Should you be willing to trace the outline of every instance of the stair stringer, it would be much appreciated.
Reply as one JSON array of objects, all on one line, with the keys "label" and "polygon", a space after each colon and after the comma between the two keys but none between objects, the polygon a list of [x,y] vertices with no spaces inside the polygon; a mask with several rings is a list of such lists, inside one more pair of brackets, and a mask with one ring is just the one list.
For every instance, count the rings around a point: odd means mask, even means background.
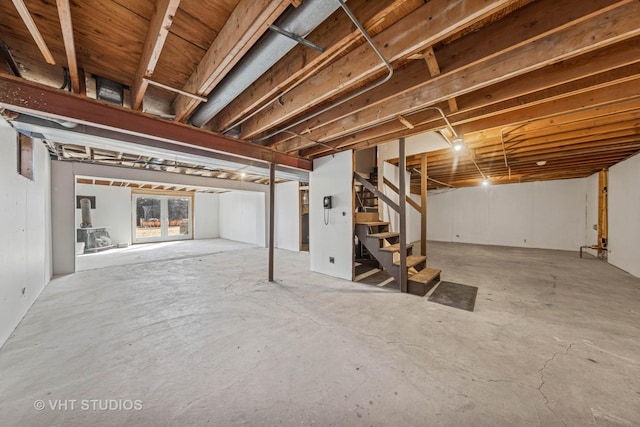
[{"label": "stair stringer", "polygon": [[393,265],[393,252],[380,251],[381,239],[369,237],[369,226],[362,224],[356,224],[356,235],[361,243],[365,246],[367,250],[382,266],[396,281],[400,281],[400,265]]}]

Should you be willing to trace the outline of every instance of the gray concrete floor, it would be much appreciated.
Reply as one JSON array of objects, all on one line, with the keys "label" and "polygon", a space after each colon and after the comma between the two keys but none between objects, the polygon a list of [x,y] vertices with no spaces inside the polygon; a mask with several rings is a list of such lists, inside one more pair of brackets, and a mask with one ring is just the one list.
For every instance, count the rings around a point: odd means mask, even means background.
[{"label": "gray concrete floor", "polygon": [[76,271],[84,271],[92,269],[123,265],[128,265],[156,261],[162,259],[167,260],[204,255],[214,252],[218,252],[250,248],[256,245],[222,239],[205,239],[203,240],[183,240],[154,243],[135,244],[124,248],[114,248],[93,253],[88,253],[76,256]]},{"label": "gray concrete floor", "polygon": [[[344,281],[308,272],[308,253],[276,252],[277,284],[265,282],[267,249],[255,248],[94,269],[55,279],[46,289],[0,352],[0,422],[1,426],[214,425],[414,425],[473,426],[640,425],[640,280],[596,259],[579,259],[577,253],[455,244],[430,243],[430,266],[443,268],[443,279],[480,287],[475,312],[462,311],[375,286]],[[110,399],[122,406],[139,399],[142,410],[108,410]],[[45,410],[33,409],[37,399],[44,401]],[[66,400],[67,410],[50,408]]]}]

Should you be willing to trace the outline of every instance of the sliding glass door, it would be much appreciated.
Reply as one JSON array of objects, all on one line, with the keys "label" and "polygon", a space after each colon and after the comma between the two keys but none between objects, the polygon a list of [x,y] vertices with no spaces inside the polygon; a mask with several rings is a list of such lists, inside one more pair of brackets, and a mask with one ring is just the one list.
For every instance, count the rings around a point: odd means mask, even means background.
[{"label": "sliding glass door", "polygon": [[133,238],[133,243],[154,242],[171,240],[192,239],[192,197],[133,194],[133,209],[132,216],[134,233]]}]

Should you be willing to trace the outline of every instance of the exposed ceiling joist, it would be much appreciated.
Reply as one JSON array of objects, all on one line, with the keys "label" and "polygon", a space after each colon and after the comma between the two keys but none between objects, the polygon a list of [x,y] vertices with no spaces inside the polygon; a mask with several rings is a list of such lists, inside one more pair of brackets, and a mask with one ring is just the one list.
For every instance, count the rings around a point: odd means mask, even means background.
[{"label": "exposed ceiling joist", "polygon": [[[564,3],[560,4],[551,0],[540,0],[525,6],[527,13],[520,13],[505,22],[499,20],[438,49],[438,69],[443,68],[445,74],[458,73],[455,77],[468,80],[468,67],[484,62],[489,63],[490,59],[529,44],[546,36],[559,29],[565,28],[571,23],[582,22],[595,15],[611,8],[612,1],[600,0],[596,2]],[[309,137],[314,140],[325,140],[341,131],[354,129],[355,125],[362,123],[362,128],[369,124],[361,122],[358,112],[366,109],[370,110],[392,99],[400,97],[414,89],[431,84],[437,84],[437,80],[425,78],[424,73],[428,72],[417,60],[396,72],[392,80],[386,85],[351,101],[347,104],[333,109],[319,116],[312,121],[293,128],[292,131],[300,133],[310,130]],[[289,135],[280,135],[279,141],[292,139]],[[285,151],[290,151],[295,144],[287,143]],[[564,46],[570,50],[571,41]],[[302,145],[306,145],[304,141],[297,140]],[[607,69],[605,64],[599,69]],[[345,126],[352,123],[351,129]],[[555,13],[549,15],[551,8]],[[555,40],[548,40],[551,45]],[[465,105],[458,99],[458,104]],[[280,144],[275,146],[280,150]],[[616,4],[628,3],[624,1]]]},{"label": "exposed ceiling joist", "polygon": [[139,61],[131,91],[132,108],[139,110],[142,106],[142,102],[149,82],[144,78],[150,78],[153,74],[163,48],[175,15],[181,0],[158,0],[155,6],[154,12],[148,27],[141,57]]},{"label": "exposed ceiling joist", "polygon": [[40,32],[23,0],[12,0],[14,5],[20,16],[37,45],[42,55],[48,64],[55,65],[55,61],[43,37]]},{"label": "exposed ceiling joist", "polygon": [[[465,135],[465,140],[469,134],[493,129],[494,132],[503,128],[526,123],[544,118],[554,118],[555,122],[561,121],[562,117],[573,112],[584,112],[588,115],[597,115],[601,109],[616,104],[632,102],[640,98],[640,92],[639,81],[631,81],[598,89],[530,106],[525,105],[508,113],[492,115],[460,125],[453,122],[459,133]],[[377,133],[368,137],[360,134],[345,138],[341,140],[341,148],[347,148],[356,150],[366,148],[407,136],[437,129],[441,124],[428,119],[426,123],[418,123],[410,133],[404,128],[400,130],[391,130],[385,134]],[[312,148],[316,153],[321,149],[328,150],[324,147],[316,148]]]},{"label": "exposed ceiling joist", "polygon": [[[638,152],[640,101],[640,35],[636,22],[640,12],[638,0],[504,0],[379,0],[349,0],[346,5],[392,63],[393,77],[382,79],[383,64],[335,0],[310,0],[295,10],[288,1],[208,0],[204,2],[168,0],[139,1],[119,0],[47,1],[23,0],[58,63],[70,49],[65,40],[74,39],[79,83],[85,81],[80,73],[96,74],[132,87],[132,101],[144,100],[144,109],[160,117],[174,118],[172,105],[189,104],[183,120],[214,130],[232,130],[256,140],[254,145],[205,132],[193,134],[182,125],[165,128],[167,120],[139,122],[139,116],[108,113],[77,102],[69,92],[60,104],[45,90],[28,97],[29,105],[19,103],[23,82],[0,87],[1,95],[36,116],[7,117],[18,130],[43,135],[53,155],[59,159],[213,177],[226,174],[241,180],[260,182],[263,169],[280,154],[295,153],[305,157],[303,169],[311,166],[310,159],[347,149],[359,149],[446,127],[445,119],[432,108],[439,107],[469,150],[456,158],[452,150],[429,151],[429,189],[443,182],[454,186],[477,184],[480,175],[472,159],[493,181],[501,183],[584,176]],[[61,68],[48,65],[12,2],[0,3],[0,34],[24,79],[60,88]],[[324,54],[287,39],[289,53],[281,57],[275,51],[267,73],[243,73],[248,46],[282,35],[261,32],[277,14],[276,24],[324,48]],[[284,179],[302,179],[307,173],[284,166],[278,169]],[[70,130],[43,119],[57,117],[81,124]],[[70,99],[77,113],[60,114]],[[548,158],[544,167],[537,166],[539,156]],[[292,165],[303,160],[299,157],[287,156]],[[151,81],[163,86],[143,89]],[[185,97],[198,96],[194,106]],[[176,94],[190,82],[192,89]],[[293,29],[301,21],[305,30]],[[245,76],[237,86],[236,75]],[[264,63],[266,48],[258,60]]]},{"label": "exposed ceiling joist", "polygon": [[[224,109],[208,124],[207,128],[214,130],[222,130],[236,123],[243,117],[265,104],[271,102],[293,85],[310,77],[325,64],[329,63],[342,53],[346,51],[361,39],[361,35],[347,15],[340,9],[328,20],[327,24],[319,27],[305,38],[317,45],[325,47],[324,53],[301,45],[295,47],[280,61],[259,78],[245,91]],[[394,9],[410,2],[406,0],[378,0],[374,2],[367,0],[350,0],[348,6],[367,29],[382,21]]]},{"label": "exposed ceiling joist", "polygon": [[[489,4],[481,0],[458,0],[446,2],[445,8],[440,2],[429,2],[411,14],[397,22],[372,39],[390,63],[422,49],[444,38],[453,31],[458,31],[507,5],[509,1],[494,1]],[[367,78],[374,76],[386,67],[369,45],[361,45],[291,91],[283,97],[282,104],[266,109],[249,120],[243,126],[241,136],[246,139],[258,136],[261,132],[280,124],[300,113],[310,106],[332,97]]]},{"label": "exposed ceiling joist", "polygon": [[[290,3],[288,0],[241,0],[201,61],[183,88],[185,92],[202,95],[207,95],[229,72],[233,67],[254,44],[258,39],[282,13]],[[198,105],[199,100],[179,95],[173,103],[177,121],[185,121]]]},{"label": "exposed ceiling joist", "polygon": [[62,32],[69,74],[71,82],[71,87],[74,93],[80,93],[81,88],[80,83],[73,29],[70,4],[69,0],[56,0],[57,8]]},{"label": "exposed ceiling joist", "polygon": [[[572,26],[517,48],[504,52],[488,61],[476,63],[467,67],[443,74],[407,91],[400,96],[381,104],[363,110],[331,126],[326,126],[310,134],[312,138],[322,141],[329,137],[347,133],[395,117],[399,111],[405,115],[423,106],[445,101],[452,97],[458,97],[527,73],[590,51],[605,47],[640,34],[640,27],[637,26],[635,16],[640,16],[640,3],[635,2],[593,17],[579,26]],[[331,146],[338,146],[332,141]]]}]

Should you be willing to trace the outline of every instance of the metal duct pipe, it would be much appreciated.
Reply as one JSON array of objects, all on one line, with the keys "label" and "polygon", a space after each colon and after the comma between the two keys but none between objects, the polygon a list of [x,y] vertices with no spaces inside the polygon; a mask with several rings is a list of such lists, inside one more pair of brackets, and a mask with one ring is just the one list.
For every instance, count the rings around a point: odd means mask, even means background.
[{"label": "metal duct pipe", "polygon": [[[297,45],[296,41],[277,32],[268,32],[263,38],[234,68],[232,73],[225,77],[219,85],[210,93],[206,104],[201,104],[190,119],[191,124],[202,127],[292,49]],[[291,10],[275,23],[278,27],[290,33],[305,37],[340,7],[338,1],[318,0],[306,0],[297,8]]]}]

